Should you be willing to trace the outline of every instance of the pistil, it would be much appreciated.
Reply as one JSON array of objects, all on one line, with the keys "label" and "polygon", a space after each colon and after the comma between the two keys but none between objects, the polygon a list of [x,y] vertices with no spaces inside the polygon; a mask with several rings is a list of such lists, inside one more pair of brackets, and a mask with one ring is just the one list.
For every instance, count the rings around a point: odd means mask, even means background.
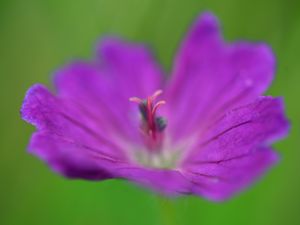
[{"label": "pistil", "polygon": [[158,96],[162,94],[162,90],[157,90],[154,94],[150,96],[145,99],[141,99],[137,97],[131,97],[129,100],[138,104],[140,113],[141,113],[141,124],[140,128],[142,133],[144,137],[145,143],[147,147],[150,151],[159,151],[161,147],[163,139],[163,132],[166,126],[166,120],[162,117],[160,117],[156,115],[157,111],[158,108],[166,103],[166,102],[162,100],[157,102],[155,102]]}]

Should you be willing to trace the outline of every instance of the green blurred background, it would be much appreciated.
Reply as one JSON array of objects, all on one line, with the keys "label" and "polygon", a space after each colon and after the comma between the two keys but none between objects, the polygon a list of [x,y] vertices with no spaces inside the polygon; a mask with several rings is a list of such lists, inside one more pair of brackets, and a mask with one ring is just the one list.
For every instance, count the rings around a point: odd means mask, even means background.
[{"label": "green blurred background", "polygon": [[[1,112],[0,123],[0,176],[0,225],[26,224],[61,225],[120,224],[124,225],[187,224],[222,224],[265,225],[300,224],[300,148],[300,108],[299,103],[300,85],[300,1],[284,0],[253,0],[249,1],[233,0],[220,1],[188,0],[177,1],[171,0],[56,0],[0,0],[0,88]],[[261,181],[245,192],[227,202],[219,204],[208,202],[197,197],[184,197],[172,202],[160,200],[153,194],[122,181],[91,182],[66,180],[51,172],[43,163],[26,152],[26,148],[30,135],[34,128],[21,120],[19,116],[19,109],[26,91],[31,85],[38,82],[51,86],[50,74],[65,62],[75,58],[90,58],[97,39],[107,33],[116,34],[133,41],[145,42],[152,46],[158,58],[165,68],[169,69],[177,46],[188,26],[199,12],[210,9],[218,16],[223,26],[226,39],[232,41],[236,39],[261,40],[267,42],[273,47],[278,59],[278,74],[268,94],[285,96],[288,116],[292,122],[293,126],[290,136],[276,145],[282,156],[282,162]]]}]

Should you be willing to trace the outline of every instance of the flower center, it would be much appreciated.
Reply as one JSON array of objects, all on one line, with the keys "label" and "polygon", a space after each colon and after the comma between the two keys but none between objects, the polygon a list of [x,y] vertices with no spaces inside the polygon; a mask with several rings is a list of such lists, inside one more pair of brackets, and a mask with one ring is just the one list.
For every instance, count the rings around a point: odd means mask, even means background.
[{"label": "flower center", "polygon": [[156,90],[154,94],[150,96],[145,99],[141,99],[137,97],[131,97],[129,100],[138,104],[138,106],[141,116],[141,120],[140,129],[144,140],[148,150],[152,152],[157,152],[161,150],[163,142],[163,132],[166,127],[166,120],[162,117],[156,115],[157,109],[161,106],[165,104],[166,102],[162,100],[156,102],[157,97],[162,94],[162,90]]}]

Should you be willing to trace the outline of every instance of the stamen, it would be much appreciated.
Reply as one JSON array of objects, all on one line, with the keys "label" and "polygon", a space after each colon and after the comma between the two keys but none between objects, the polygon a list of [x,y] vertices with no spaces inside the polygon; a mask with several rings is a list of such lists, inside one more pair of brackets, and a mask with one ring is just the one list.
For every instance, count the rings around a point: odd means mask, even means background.
[{"label": "stamen", "polygon": [[163,105],[166,104],[166,101],[162,100],[158,102],[154,105],[154,106],[152,110],[152,113],[155,114],[158,108]]},{"label": "stamen", "polygon": [[140,104],[143,100],[137,97],[132,97],[128,99],[130,100],[128,101],[134,102]]},{"label": "stamen", "polygon": [[157,117],[156,114],[158,108],[163,105],[167,103],[166,102],[162,100],[157,102],[154,104],[155,99],[160,95],[161,95],[163,91],[162,90],[158,90],[154,92],[154,94],[150,96],[145,99],[142,99],[137,97],[133,97],[129,98],[129,101],[137,103],[139,107],[140,112],[142,116],[142,121],[140,128],[146,138],[145,142],[148,147],[148,149],[152,150],[156,150],[160,149],[162,142],[162,137],[163,137],[162,133],[166,126],[166,121],[165,119],[161,117]]},{"label": "stamen", "polygon": [[159,89],[160,90],[155,91],[153,95],[151,96],[152,98],[152,100],[154,100],[160,95],[164,92],[163,91]]}]

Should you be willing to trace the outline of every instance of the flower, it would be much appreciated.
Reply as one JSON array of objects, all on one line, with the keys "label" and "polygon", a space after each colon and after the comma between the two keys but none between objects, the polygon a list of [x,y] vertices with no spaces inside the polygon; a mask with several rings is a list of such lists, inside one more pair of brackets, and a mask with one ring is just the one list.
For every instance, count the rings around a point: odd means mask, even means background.
[{"label": "flower", "polygon": [[266,44],[242,42],[230,44],[223,41],[217,20],[211,13],[203,13],[194,23],[183,42],[176,56],[170,80],[165,80],[161,70],[144,46],[130,43],[111,37],[102,40],[97,48],[97,55],[92,62],[79,61],[71,63],[58,71],[55,77],[56,96],[42,85],[36,84],[30,88],[25,98],[21,111],[22,118],[37,127],[29,143],[30,152],[44,161],[56,172],[68,178],[78,178],[92,180],[101,180],[113,178],[126,179],[164,194],[172,196],[187,194],[194,194],[216,201],[227,199],[250,184],[278,161],[277,153],[270,147],[271,143],[287,134],[289,125],[284,113],[283,100],[279,98],[261,96],[271,83],[275,70],[275,59],[271,50]]}]

